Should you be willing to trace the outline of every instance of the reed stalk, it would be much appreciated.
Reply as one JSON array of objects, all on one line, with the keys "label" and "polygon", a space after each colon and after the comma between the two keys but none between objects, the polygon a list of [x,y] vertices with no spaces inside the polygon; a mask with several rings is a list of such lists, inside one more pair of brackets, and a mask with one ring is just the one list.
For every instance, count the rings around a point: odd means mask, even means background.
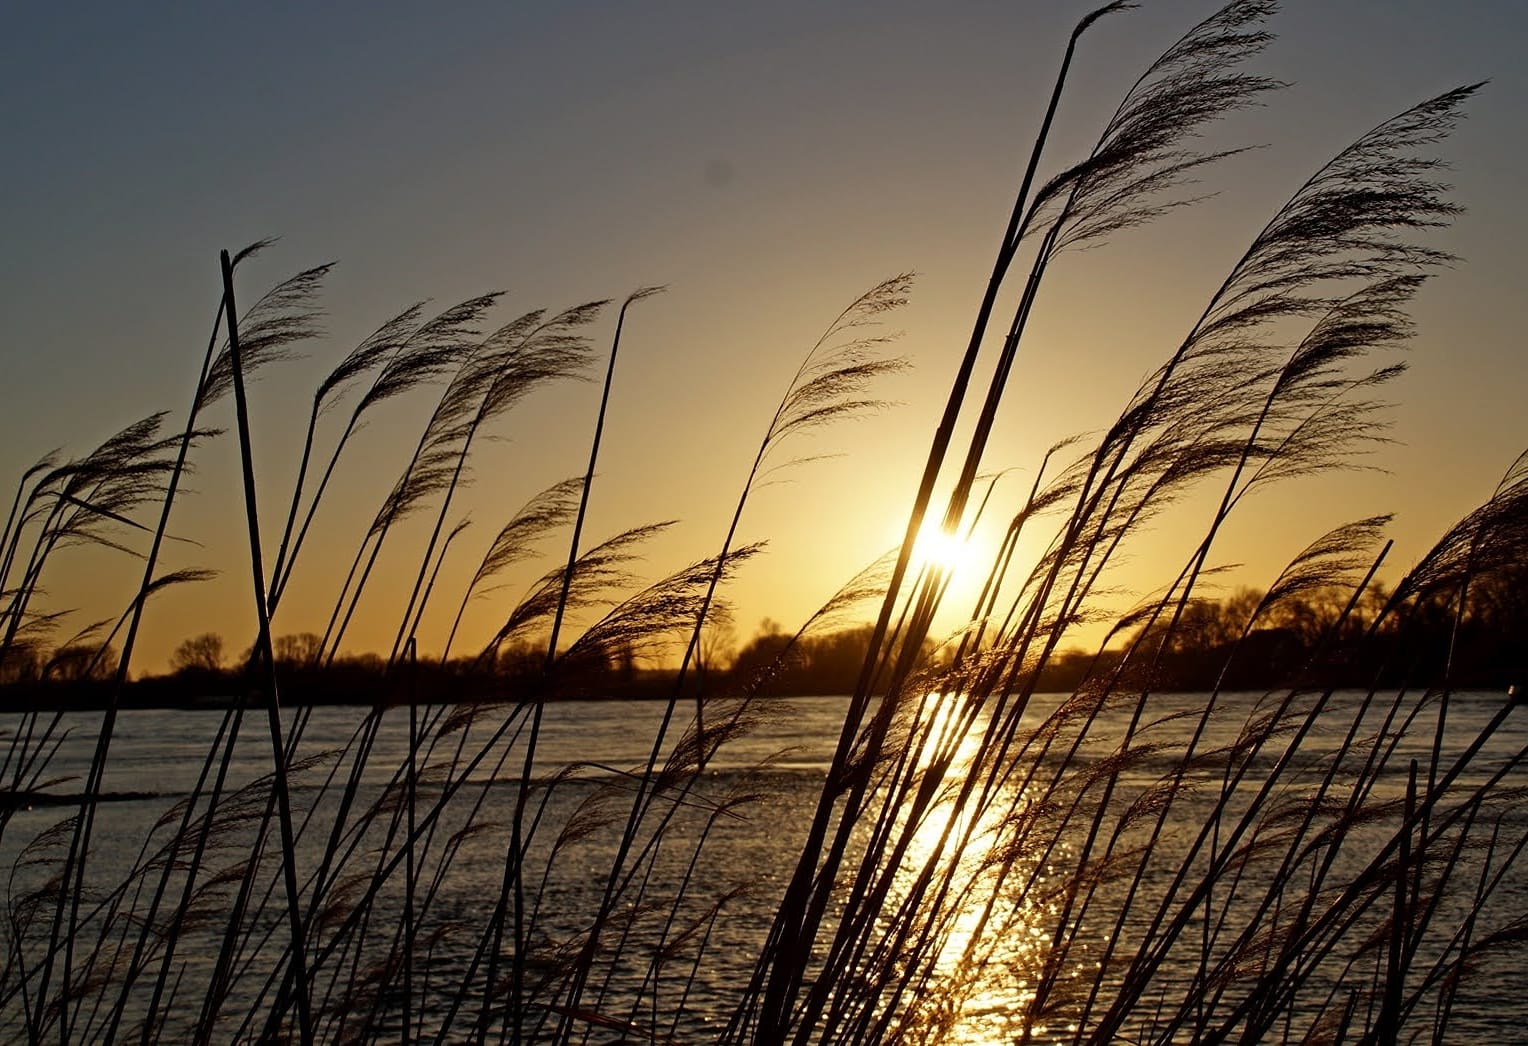
[{"label": "reed stalk", "polygon": [[[637,290],[617,312],[584,473],[534,495],[491,535],[474,572],[456,568],[474,536],[470,457],[499,419],[537,388],[582,374],[600,301],[487,326],[492,294],[426,316],[422,302],[400,311],[347,351],[314,389],[273,561],[264,563],[247,377],[316,331],[313,297],[327,265],[299,273],[238,316],[232,256],[222,253],[223,293],[184,428],[167,437],[152,414],[75,459],[55,450],[20,475],[0,539],[0,665],[7,673],[94,677],[104,706],[79,787],[51,828],[23,807],[62,786],[72,712],[33,707],[5,740],[0,836],[12,855],[0,926],[0,1034],[26,1041],[694,1041],[735,1043],[1313,1041],[1376,1043],[1458,1034],[1474,971],[1522,942],[1528,918],[1498,908],[1521,881],[1523,748],[1507,705],[1483,716],[1469,690],[1472,649],[1528,558],[1528,454],[1386,593],[1387,515],[1358,519],[1315,538],[1257,595],[1217,604],[1222,535],[1272,485],[1351,466],[1386,437],[1380,391],[1402,368],[1381,356],[1409,339],[1411,300],[1450,256],[1422,239],[1457,213],[1430,151],[1456,124],[1475,87],[1443,93],[1376,126],[1316,171],[1271,216],[1104,431],[1055,443],[1022,490],[1002,482],[992,438],[1023,382],[1023,352],[1052,272],[1071,255],[1192,204],[1186,185],[1238,150],[1199,150],[1194,139],[1281,85],[1246,69],[1270,44],[1271,0],[1231,0],[1172,44],[1138,77],[1079,157],[1057,159],[1052,130],[1088,30],[1136,5],[1115,1],[1086,14],[1069,36],[912,496],[902,541],[799,626],[756,673],[719,673],[700,652],[735,572],[762,549],[742,539],[752,497],[809,435],[884,406],[877,384],[904,367],[872,327],[907,299],[910,276],[887,279],[848,305],[800,362],[768,419],[715,552],[650,581],[637,576],[639,551],[672,523],[634,525],[595,545],[584,534],[629,308],[657,291]],[[213,401],[232,396],[257,629],[235,702],[218,717],[190,789],[122,853],[102,859],[106,793],[150,597],[210,573],[162,568],[172,508]],[[371,410],[438,382],[435,405],[359,540],[309,664],[278,662],[272,624],[297,576],[324,568],[304,547]],[[874,599],[874,615],[822,777],[722,758],[785,714],[766,689],[818,636]],[[282,721],[281,698],[338,677],[343,640],[408,531],[395,523],[426,509],[391,643],[353,730],[319,752],[312,706]],[[622,705],[635,747],[628,767],[600,752],[550,765],[557,700],[610,684],[609,664],[672,653],[677,668],[649,719]],[[45,596],[59,554],[86,542],[146,559],[137,591],[82,628]],[[1115,607],[1116,567],[1169,505],[1197,515],[1187,550],[1132,607]],[[952,572],[916,557],[925,525],[969,540],[995,516],[1002,539],[948,640]],[[521,568],[537,577],[475,634],[468,603],[503,593]],[[767,868],[728,867],[728,847],[772,832]],[[1255,695],[1232,689],[1273,639],[1286,644]],[[1194,699],[1166,694],[1187,648],[1204,660]],[[250,743],[270,744],[270,767],[244,781]],[[538,544],[566,524],[567,552],[540,563]],[[250,738],[243,717],[263,703],[267,737]],[[1081,681],[1048,695],[1043,682],[1065,666]],[[1093,623],[1107,634],[1069,653]]]}]

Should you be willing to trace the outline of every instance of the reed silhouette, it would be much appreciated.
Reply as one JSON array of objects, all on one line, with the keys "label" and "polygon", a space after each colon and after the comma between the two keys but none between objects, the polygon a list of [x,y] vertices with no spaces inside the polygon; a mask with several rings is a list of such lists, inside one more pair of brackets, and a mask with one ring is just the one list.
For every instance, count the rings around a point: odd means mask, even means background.
[{"label": "reed silhouette", "polygon": [[[831,321],[780,395],[719,544],[668,577],[642,584],[636,557],[669,522],[640,523],[591,543],[584,533],[623,333],[658,287],[625,298],[614,325],[586,472],[536,494],[490,538],[460,592],[442,592],[445,560],[478,537],[462,508],[472,455],[500,419],[542,388],[587,376],[607,301],[492,320],[502,295],[483,294],[433,315],[411,304],[348,352],[315,389],[293,490],[275,508],[253,465],[246,382],[319,334],[317,299],[329,265],[304,270],[239,311],[239,264],[268,242],[222,258],[223,291],[183,426],[155,412],[77,459],[49,453],[20,477],[0,544],[0,664],[8,677],[95,677],[105,696],[85,779],[68,783],[53,768],[68,729],[62,709],[17,713],[6,736],[0,845],[10,860],[0,972],[0,1030],[24,1041],[977,1041],[1390,1041],[1448,1036],[1483,970],[1525,937],[1523,910],[1494,904],[1522,884],[1521,747],[1499,754],[1508,703],[1466,737],[1456,727],[1472,641],[1528,554],[1528,455],[1388,591],[1376,588],[1386,516],[1320,534],[1269,586],[1216,626],[1208,688],[1194,700],[1163,698],[1178,652],[1202,634],[1216,538],[1252,490],[1343,467],[1385,433],[1377,390],[1402,370],[1383,355],[1411,335],[1406,305],[1449,256],[1424,240],[1456,213],[1433,154],[1476,87],[1425,100],[1365,133],[1318,170],[1273,214],[1106,431],[1053,446],[1022,504],[1009,505],[989,478],[989,441],[1047,276],[1065,255],[1194,202],[1189,184],[1231,153],[1198,149],[1200,134],[1281,86],[1246,68],[1270,43],[1271,0],[1233,0],[1175,41],[1131,86],[1085,156],[1052,158],[1051,126],[1089,27],[1136,5],[1116,1],[1085,15],[1071,35],[926,461],[918,471],[904,540],[737,673],[700,671],[731,573],[761,550],[737,541],[752,496],[770,471],[811,459],[803,436],[886,405],[876,383],[903,367],[882,324],[909,297],[911,276],[878,282]],[[257,629],[186,795],[167,805],[130,852],[103,837],[104,790],[142,621],[154,594],[208,577],[161,567],[178,497],[216,405],[233,394]],[[272,633],[330,487],[366,414],[388,399],[436,397],[397,477],[361,533],[322,634],[282,642]],[[766,692],[789,658],[870,607],[830,767],[803,799],[769,770],[713,772],[719,753],[786,713]],[[348,743],[333,751],[312,742],[312,706],[281,707],[289,684],[336,660],[382,551],[409,515],[428,515],[402,611]],[[639,763],[547,765],[549,702],[599,686],[613,667],[662,654],[679,660]],[[142,557],[143,579],[126,607],[61,639],[62,613],[38,608],[50,566],[85,542]],[[1110,616],[1104,573],[1156,515],[1194,490],[1212,494],[1197,546],[1138,607]],[[951,607],[950,569],[916,554],[926,525],[964,535],[993,512],[1010,519],[974,606]],[[1313,620],[1263,693],[1228,691],[1266,624],[1318,591],[1334,610]],[[721,840],[790,800],[802,823],[771,835],[773,868],[717,867]],[[541,561],[554,537],[568,542],[518,601],[496,602],[510,567]],[[426,607],[452,600],[438,665],[420,663]],[[21,820],[20,796],[64,795],[61,821]],[[182,667],[220,671],[224,649],[188,636]],[[468,603],[494,597],[498,625],[480,637],[463,625]],[[1109,636],[1082,659],[1062,645],[1100,619]],[[459,681],[461,700],[422,704],[424,681]],[[1074,687],[1056,696],[1038,689],[1064,660]],[[269,761],[253,781],[235,769],[252,745]],[[1016,552],[1038,529],[1045,551],[1029,569]],[[1423,629],[1444,648],[1424,664],[1414,655]],[[969,623],[951,638],[933,630],[954,612]],[[1357,648],[1373,685],[1351,686]],[[385,739],[401,720],[401,756]]]}]

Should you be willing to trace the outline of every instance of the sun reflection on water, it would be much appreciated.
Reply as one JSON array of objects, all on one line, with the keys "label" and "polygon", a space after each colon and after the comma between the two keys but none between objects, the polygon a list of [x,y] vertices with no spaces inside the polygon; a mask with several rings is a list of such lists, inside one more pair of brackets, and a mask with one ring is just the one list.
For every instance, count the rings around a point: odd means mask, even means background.
[{"label": "sun reflection on water", "polygon": [[[1044,868],[1026,843],[1027,802],[1015,785],[1007,785],[977,811],[973,802],[961,800],[961,788],[970,774],[986,771],[978,759],[989,719],[985,711],[972,712],[959,694],[931,694],[924,701],[912,729],[920,773],[932,770],[943,757],[949,761],[940,793],[913,831],[897,881],[904,894],[931,859],[949,871],[951,885],[934,910],[922,913],[932,946],[928,980],[907,1004],[903,1036],[910,1042],[980,1043],[1018,1040],[1036,997],[1036,987],[1051,949],[1055,923],[1060,914],[1051,885],[1070,853],[1064,848],[1051,849]],[[1077,1031],[1074,1026],[1041,1022],[1028,1029],[1034,1040]],[[1085,950],[1074,943],[1067,960],[1070,968]],[[1076,980],[1084,971],[1079,965],[1067,970],[1064,980]]]}]

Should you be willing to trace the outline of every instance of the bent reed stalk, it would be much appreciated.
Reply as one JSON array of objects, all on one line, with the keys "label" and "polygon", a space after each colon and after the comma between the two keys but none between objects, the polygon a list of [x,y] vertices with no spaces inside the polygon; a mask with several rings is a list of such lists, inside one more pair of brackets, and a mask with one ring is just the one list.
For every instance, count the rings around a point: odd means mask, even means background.
[{"label": "bent reed stalk", "polygon": [[[1271,0],[1233,0],[1181,36],[1130,88],[1083,158],[1052,159],[1051,128],[1089,28],[1136,5],[1112,2],[1084,16],[1071,36],[913,497],[904,539],[747,672],[694,672],[732,576],[762,550],[741,540],[744,512],[787,443],[886,405],[874,386],[905,366],[875,327],[907,300],[911,277],[893,276],[851,302],[804,357],[770,417],[717,550],[648,585],[634,573],[642,547],[671,524],[639,524],[589,545],[583,532],[629,308],[659,289],[637,290],[618,310],[585,472],[536,494],[490,538],[460,591],[447,568],[478,535],[463,511],[472,454],[511,409],[540,389],[585,376],[604,300],[489,325],[502,295],[480,295],[428,318],[422,302],[402,310],[346,354],[317,387],[269,571],[265,570],[245,379],[318,335],[316,295],[328,265],[301,272],[237,315],[234,282],[247,250],[223,259],[224,289],[182,433],[165,437],[155,413],[77,460],[50,453],[20,476],[0,542],[0,681],[54,695],[66,668],[99,681],[103,712],[77,794],[57,774],[71,713],[42,704],[12,716],[4,748],[0,843],[7,860],[0,1030],[14,1040],[659,1042],[1288,1041],[1377,1042],[1445,1034],[1480,1016],[1472,984],[1528,932],[1523,910],[1494,907],[1521,887],[1523,747],[1506,704],[1461,735],[1470,629],[1499,615],[1528,558],[1528,454],[1386,594],[1375,579],[1389,549],[1380,515],[1318,535],[1225,632],[1210,686],[1191,698],[1162,690],[1204,615],[1218,538],[1255,489],[1337,469],[1385,437],[1378,389],[1402,370],[1384,357],[1412,335],[1405,307],[1447,256],[1420,238],[1458,213],[1429,150],[1449,133],[1475,87],[1447,92],[1378,125],[1324,165],[1280,206],[1106,431],[1050,448],[1021,500],[982,474],[1048,274],[1082,248],[1191,204],[1183,187],[1237,150],[1199,151],[1194,139],[1282,85],[1243,69],[1270,45]],[[97,817],[129,699],[129,667],[152,595],[209,574],[161,567],[178,490],[218,399],[233,392],[258,629],[198,767],[195,784],[125,848]],[[870,605],[876,611],[824,775],[723,758],[788,713],[768,687],[813,640]],[[439,387],[428,418],[338,579],[301,553],[363,419],[379,404]],[[340,648],[382,554],[411,539],[403,518],[430,510],[407,595],[347,743],[317,748],[312,704],[282,714],[280,695],[341,679]],[[547,754],[554,701],[609,689],[624,665],[673,653],[680,660],[649,721],[623,709],[646,757],[614,766],[598,751],[566,764]],[[60,643],[42,583],[58,558],[80,543],[119,549],[146,562],[127,607]],[[1192,550],[1137,607],[1112,610],[1109,571],[1159,514],[1199,491],[1208,507]],[[926,522],[969,536],[984,515],[1000,517],[1004,536],[971,607],[950,609],[950,569],[916,557]],[[1277,676],[1254,695],[1232,689],[1286,613],[1317,592],[1338,608],[1266,671]],[[335,587],[327,629],[283,650],[274,638],[298,563]],[[496,594],[566,526],[567,547],[483,635],[472,637],[466,608]],[[771,867],[731,867],[728,855],[782,810],[798,825],[770,842]],[[244,713],[265,708],[262,772],[246,780]],[[1062,662],[1081,666],[1067,693],[1041,689]],[[1417,664],[1420,644],[1447,636],[1440,668]],[[430,600],[451,599],[449,628],[431,636]],[[934,623],[964,609],[966,623],[945,640]],[[423,705],[432,679],[452,700]],[[25,803],[62,802],[61,821]]]}]

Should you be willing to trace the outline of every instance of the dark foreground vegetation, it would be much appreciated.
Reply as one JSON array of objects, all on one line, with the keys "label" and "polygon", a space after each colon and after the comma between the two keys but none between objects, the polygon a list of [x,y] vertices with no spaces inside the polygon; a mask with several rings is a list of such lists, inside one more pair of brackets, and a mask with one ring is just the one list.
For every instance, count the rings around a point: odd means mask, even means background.
[{"label": "dark foreground vegetation", "polygon": [[[1341,466],[1384,430],[1375,390],[1396,374],[1409,301],[1447,258],[1424,238],[1454,213],[1434,155],[1473,89],[1426,100],[1358,137],[1279,206],[1106,431],[1053,447],[1022,500],[994,494],[986,445],[1051,265],[1175,208],[1224,154],[1197,151],[1207,125],[1264,100],[1279,84],[1247,68],[1271,41],[1266,0],[1235,0],[1187,33],[1144,72],[1084,154],[1054,157],[1042,125],[926,462],[909,464],[916,495],[901,548],[859,575],[792,636],[752,644],[720,682],[706,641],[729,575],[759,550],[736,541],[755,482],[825,424],[876,407],[875,381],[898,367],[877,325],[910,290],[899,276],[855,299],[810,351],[764,428],[726,534],[695,563],[646,586],[632,576],[635,553],[664,523],[592,541],[582,531],[599,455],[603,402],[584,473],[530,498],[485,547],[465,591],[443,592],[441,563],[465,549],[461,476],[472,450],[524,396],[597,366],[591,326],[614,311],[603,389],[611,397],[622,330],[646,296],[493,320],[494,294],[434,314],[408,307],[345,355],[312,395],[312,421],[292,492],[273,492],[253,468],[245,379],[317,335],[314,305],[326,268],[306,270],[240,310],[237,255],[223,255],[223,297],[182,425],[157,412],[79,458],[47,457],[21,478],[0,546],[0,645],[7,671],[96,681],[89,762],[67,783],[52,764],[71,722],[54,707],[9,716],[2,775],[12,797],[66,787],[75,800],[47,811],[0,803],[0,844],[9,863],[0,962],[0,1035],[20,1041],[1038,1041],[1391,1041],[1485,1034],[1528,930],[1522,896],[1522,739],[1506,701],[1480,711],[1456,690],[1520,668],[1521,573],[1528,549],[1528,459],[1507,463],[1500,485],[1385,590],[1373,585],[1388,555],[1380,515],[1319,534],[1258,596],[1206,601],[1218,533],[1249,491]],[[252,650],[184,793],[132,824],[128,803],[98,804],[130,706],[133,651],[156,594],[206,575],[164,569],[160,557],[187,463],[223,424],[238,443],[248,532]],[[430,394],[435,408],[362,534],[317,642],[275,643],[294,570],[320,571],[305,536],[368,411],[392,397]],[[279,712],[310,670],[317,690],[348,669],[337,654],[382,552],[406,515],[427,521],[392,645],[369,670],[353,736],[337,751],[311,742],[311,706]],[[658,655],[680,661],[637,765],[545,764],[547,701]],[[768,720],[772,703],[753,699],[821,654],[847,704],[831,763],[823,774],[711,773],[722,754]],[[1210,493],[1197,548],[1123,615],[1106,599],[1108,568],[1160,508],[1193,490]],[[912,557],[926,519],[963,534],[986,512],[1006,521],[1006,536],[963,630],[933,635],[949,578]],[[55,560],[87,541],[141,556],[143,583],[72,638],[42,593]],[[539,577],[486,636],[419,636],[426,604],[464,606],[513,564],[532,562]],[[407,688],[466,654],[494,680],[528,643],[537,655],[477,700],[422,707]],[[1116,2],[1087,15],[1066,47],[1055,89],[1061,95],[1093,23],[1133,6]],[[188,648],[180,675],[224,679],[211,651]],[[1110,635],[1089,654],[1066,654],[1079,627],[1104,620]],[[762,838],[768,854],[717,867],[713,853]],[[1163,685],[1199,687],[1198,702],[1160,714]],[[869,612],[874,622],[839,651],[833,630]],[[259,777],[238,776],[251,748],[267,760]],[[1027,564],[1016,553],[1038,531],[1044,552]]]}]

